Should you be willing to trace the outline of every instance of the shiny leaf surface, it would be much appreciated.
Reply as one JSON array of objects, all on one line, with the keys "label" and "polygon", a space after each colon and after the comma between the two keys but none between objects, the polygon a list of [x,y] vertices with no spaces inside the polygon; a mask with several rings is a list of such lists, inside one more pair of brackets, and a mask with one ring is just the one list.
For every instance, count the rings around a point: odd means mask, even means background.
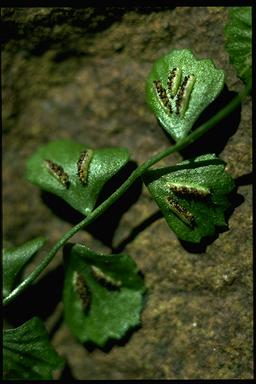
[{"label": "shiny leaf surface", "polygon": [[175,141],[178,141],[186,136],[201,113],[220,93],[224,85],[224,72],[216,68],[210,59],[196,59],[190,50],[185,49],[181,50],[174,50],[165,56],[155,62],[147,80],[146,87],[146,99],[150,108],[153,112],[165,130],[172,136]]},{"label": "shiny leaf surface", "polygon": [[39,148],[35,154],[28,160],[26,176],[30,182],[49,192],[55,194],[63,199],[74,208],[83,214],[88,215],[94,208],[99,194],[105,183],[121,169],[129,161],[129,154],[126,148],[105,148],[93,150],[87,148],[83,145],[70,140],[57,140],[49,143]]},{"label": "shiny leaf surface", "polygon": [[65,254],[65,280],[63,298],[65,320],[69,326],[73,334],[82,342],[92,342],[102,347],[109,339],[119,339],[126,333],[128,329],[139,324],[143,301],[144,284],[137,267],[135,263],[130,256],[123,254],[107,255],[96,253],[84,246],[78,244],[73,246]]},{"label": "shiny leaf surface", "polygon": [[227,195],[234,189],[234,182],[232,178],[225,170],[225,163],[212,154],[207,154],[191,160],[186,160],[174,167],[168,167],[152,170],[145,173],[144,178],[145,183],[154,199],[160,208],[168,224],[180,239],[190,242],[196,243],[200,242],[203,237],[214,235],[217,226],[222,227],[226,227],[225,212],[230,205]]}]

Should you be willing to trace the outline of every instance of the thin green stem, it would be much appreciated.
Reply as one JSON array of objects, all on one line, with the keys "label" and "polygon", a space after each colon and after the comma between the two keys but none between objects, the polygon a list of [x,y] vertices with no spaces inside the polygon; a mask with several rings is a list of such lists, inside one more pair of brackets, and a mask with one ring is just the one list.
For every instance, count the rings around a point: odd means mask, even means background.
[{"label": "thin green stem", "polygon": [[63,236],[52,248],[45,258],[23,282],[18,286],[3,300],[3,304],[5,305],[11,302],[29,286],[30,286],[52,260],[59,249],[75,234],[81,229],[86,227],[102,214],[117,200],[121,197],[134,182],[139,177],[149,168],[157,162],[173,153],[186,147],[194,142],[205,133],[225,117],[232,112],[249,93],[252,85],[248,85],[241,93],[235,97],[232,101],[209,120],[196,129],[196,130],[173,146],[157,154],[137,168],[121,186],[108,198],[82,221],[73,227],[67,232]]}]

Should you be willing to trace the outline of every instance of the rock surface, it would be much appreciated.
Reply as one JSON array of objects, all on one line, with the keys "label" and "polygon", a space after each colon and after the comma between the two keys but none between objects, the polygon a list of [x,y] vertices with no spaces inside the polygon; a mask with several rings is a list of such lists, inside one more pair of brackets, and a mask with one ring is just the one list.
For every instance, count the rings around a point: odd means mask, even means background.
[{"label": "rock surface", "polygon": [[[146,106],[144,92],[145,80],[155,59],[175,48],[189,48],[200,58],[210,57],[226,73],[226,82],[229,92],[238,92],[242,87],[225,51],[223,30],[228,18],[227,9],[222,7],[132,8],[119,7],[74,9],[63,8],[2,8],[2,17],[4,30],[2,59],[3,105],[3,205],[4,247],[15,246],[39,235],[45,235],[49,240],[46,250],[72,225],[53,213],[42,197],[41,192],[23,179],[26,159],[42,144],[54,139],[69,138],[97,148],[105,146],[125,146],[130,150],[133,160],[140,164],[154,154],[171,144]],[[52,342],[57,350],[67,361],[67,367],[60,377],[80,379],[252,379],[252,193],[249,174],[251,170],[251,105],[248,97],[239,114],[220,126],[222,130],[197,144],[193,151],[203,150],[216,144],[217,154],[228,163],[227,169],[236,180],[238,188],[235,209],[229,220],[229,230],[220,234],[217,239],[200,252],[182,245],[170,230],[144,187],[139,197],[126,212],[122,212],[120,221],[112,239],[107,239],[100,224],[89,233],[84,231],[75,236],[73,240],[83,242],[102,251],[110,251],[110,246],[133,255],[143,273],[148,290],[143,311],[141,328],[107,351],[86,348],[76,341],[62,322],[56,327],[52,310],[59,311],[60,292],[51,306],[35,304],[33,309],[25,307],[23,318],[17,320],[11,309],[8,320],[13,325],[31,315],[40,315],[51,330]],[[38,284],[44,287],[47,277],[56,293],[61,291],[61,252],[47,269],[50,279],[45,272]],[[174,164],[182,159],[188,152],[167,157],[161,164]],[[35,264],[43,257],[43,252],[35,260]],[[27,272],[34,268],[32,263]]]}]

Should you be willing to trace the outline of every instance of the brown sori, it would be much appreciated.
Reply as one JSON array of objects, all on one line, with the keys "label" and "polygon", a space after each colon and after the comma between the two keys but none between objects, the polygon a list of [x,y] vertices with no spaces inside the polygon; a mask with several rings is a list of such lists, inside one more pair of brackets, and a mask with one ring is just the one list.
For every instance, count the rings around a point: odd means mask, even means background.
[{"label": "brown sori", "polygon": [[185,113],[188,107],[191,94],[195,81],[195,76],[193,75],[188,75],[190,76],[185,76],[183,81],[178,92],[176,100],[176,111],[177,115],[184,116]]},{"label": "brown sori", "polygon": [[91,303],[91,293],[87,284],[84,278],[81,274],[76,271],[75,271],[73,275],[73,284],[75,292],[79,295],[80,300],[83,311],[88,311]]},{"label": "brown sori", "polygon": [[192,186],[183,184],[175,183],[169,183],[169,186],[170,190],[178,194],[191,197],[197,198],[199,199],[204,198],[210,195],[210,191],[208,188],[200,186]]},{"label": "brown sori", "polygon": [[93,154],[93,150],[91,149],[87,149],[81,153],[77,163],[77,173],[80,180],[82,184],[86,184],[88,177],[88,173],[89,167]]},{"label": "brown sori", "polygon": [[70,183],[69,182],[69,178],[68,174],[64,171],[63,167],[57,164],[52,161],[47,159],[48,160],[44,160],[47,167],[50,173],[66,188],[68,188]]},{"label": "brown sori", "polygon": [[159,97],[159,98],[163,104],[168,110],[171,115],[172,112],[172,107],[169,100],[168,96],[166,92],[166,90],[163,86],[160,80],[156,80],[153,82],[157,93]]},{"label": "brown sori", "polygon": [[92,273],[96,280],[105,287],[109,289],[110,290],[118,290],[122,286],[122,282],[120,280],[116,280],[111,277],[112,276],[107,275],[99,268],[95,266],[91,266],[92,270]]},{"label": "brown sori", "polygon": [[168,196],[166,199],[166,200],[171,211],[177,215],[182,221],[190,227],[193,228],[195,224],[195,220],[193,215],[186,209],[177,202],[172,196]]}]

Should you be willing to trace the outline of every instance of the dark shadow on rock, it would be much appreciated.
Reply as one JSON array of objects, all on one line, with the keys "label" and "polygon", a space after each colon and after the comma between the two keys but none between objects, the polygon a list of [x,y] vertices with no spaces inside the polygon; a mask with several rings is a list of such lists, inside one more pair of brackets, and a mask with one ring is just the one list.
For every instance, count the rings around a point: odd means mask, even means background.
[{"label": "dark shadow on rock", "polygon": [[73,47],[62,47],[64,48],[60,51],[56,51],[56,52],[52,59],[54,63],[60,63],[65,61],[66,60],[74,60],[75,58],[77,59],[81,57],[87,56],[86,52],[81,52]]},{"label": "dark shadow on rock", "polygon": [[[64,40],[66,46],[74,47],[80,45],[73,42],[78,42],[82,35],[91,37],[93,33],[101,32],[109,28],[112,24],[121,20],[126,11],[125,7],[116,7],[102,6],[89,7],[81,9],[77,8],[49,8],[47,12],[41,13],[31,9],[3,10],[2,21],[4,34],[2,38],[3,43],[7,42],[12,39],[17,40],[25,39],[22,42],[24,47],[29,49],[35,55],[41,55],[51,47],[62,49]],[[56,25],[58,28],[55,32]]]},{"label": "dark shadow on rock", "polygon": [[[60,314],[56,319],[55,317],[54,323],[53,323],[48,331],[48,335],[50,340],[54,337],[55,334],[60,328],[63,325],[64,321],[64,316],[63,307],[62,310]],[[63,303],[62,300],[62,296],[61,299],[61,303]],[[63,294],[63,291],[62,292]]]},{"label": "dark shadow on rock", "polygon": [[[235,110],[223,119],[220,122],[207,132],[194,143],[190,145],[186,148],[180,151],[180,154],[186,159],[192,157],[199,156],[203,154],[211,153],[220,154],[224,149],[230,137],[235,134],[238,128],[240,122],[241,114],[241,103]],[[210,104],[202,113],[193,128],[194,131],[195,129],[207,121],[212,117],[217,114],[217,112],[226,106],[237,94],[234,92],[228,91],[228,88],[225,86],[223,90],[217,99]]]},{"label": "dark shadow on rock", "polygon": [[68,57],[73,58],[79,56],[86,56],[92,54],[88,48],[93,41],[95,35],[109,29],[115,23],[121,22],[125,13],[130,12],[136,12],[140,14],[147,14],[172,10],[175,8],[167,5],[157,6],[148,4],[142,5],[129,5],[114,7],[110,5],[106,6],[98,4],[97,6],[86,7],[82,9],[78,8],[51,8],[43,13],[32,9],[22,9],[14,10],[16,8],[4,9],[2,15],[2,28],[1,41],[3,45],[12,40],[22,46],[27,55],[31,54],[36,56],[40,56],[51,49],[56,51],[56,56],[53,60],[59,61]]},{"label": "dark shadow on rock", "polygon": [[25,291],[13,302],[4,307],[4,316],[12,326],[17,327],[35,316],[37,316],[44,320],[48,318],[53,312],[57,305],[62,300],[62,294],[64,274],[62,266],[58,266],[55,270],[51,271],[39,281],[32,286],[32,288]]},{"label": "dark shadow on rock", "polygon": [[59,379],[60,381],[65,382],[71,382],[68,380],[76,380],[76,379],[73,375],[70,367],[68,363],[66,362],[63,370],[61,374],[61,377]]},{"label": "dark shadow on rock", "polygon": [[43,202],[52,212],[54,214],[60,218],[61,219],[74,225],[78,223],[86,217],[73,208],[67,203],[59,197],[51,193],[45,191],[41,191],[41,198]]},{"label": "dark shadow on rock", "polygon": [[86,342],[82,344],[87,351],[92,352],[95,350],[101,350],[101,351],[106,353],[110,352],[113,347],[116,346],[120,346],[120,347],[124,346],[128,343],[132,336],[134,332],[138,331],[141,327],[141,325],[137,325],[128,329],[126,333],[120,340],[112,339],[108,340],[105,345],[101,347],[92,342]]},{"label": "dark shadow on rock", "polygon": [[[200,254],[201,253],[205,253],[206,251],[207,246],[208,246],[216,240],[219,236],[219,234],[225,232],[229,230],[228,226],[224,226],[226,227],[215,227],[216,231],[214,235],[212,236],[204,237],[201,241],[200,243],[193,243],[180,240],[180,242],[183,247],[187,252]],[[234,190],[229,195],[230,207],[226,210],[225,215],[225,220],[228,224],[228,221],[230,217],[234,211],[236,207],[240,206],[244,201],[243,195],[239,194]]]},{"label": "dark shadow on rock", "polygon": [[[241,112],[241,103],[232,113],[227,116],[192,144],[180,151],[180,153],[184,159],[193,158],[204,154],[213,153],[217,155],[221,153],[229,139],[237,130],[240,122]],[[228,90],[225,84],[223,91],[221,93],[201,114],[193,127],[192,131],[193,131],[207,121],[228,104],[237,94]],[[167,132],[163,129],[166,136],[173,146],[175,143],[174,141]]]},{"label": "dark shadow on rock", "polygon": [[[111,207],[91,224],[86,228],[87,231],[106,245],[112,248],[112,242],[115,231],[122,216],[138,199],[141,194],[142,188],[142,182],[139,177],[133,184]],[[99,205],[109,196],[120,186],[124,183],[129,176],[136,168],[136,162],[129,162],[126,167],[110,180],[106,184],[102,190],[98,200],[97,205]]]},{"label": "dark shadow on rock", "polygon": [[149,14],[153,12],[155,13],[156,12],[170,11],[175,9],[176,8],[175,6],[171,7],[170,4],[168,5],[161,4],[161,2],[157,7],[157,4],[148,3],[144,2],[146,3],[143,5],[135,6],[133,10],[141,14]]},{"label": "dark shadow on rock", "polygon": [[189,242],[182,240],[179,239],[180,243],[184,249],[188,252],[197,254],[204,253],[206,252],[206,248],[218,238],[220,232],[224,232],[226,229],[219,228],[219,232],[217,234],[217,230],[216,233],[212,236],[204,237],[201,241],[200,243],[195,243]]},{"label": "dark shadow on rock", "polygon": [[131,243],[137,236],[137,235],[143,231],[152,224],[159,219],[163,217],[163,216],[160,210],[158,210],[134,228],[132,230],[128,237],[127,237],[116,247],[112,249],[112,252],[115,253],[121,253],[129,243]]},{"label": "dark shadow on rock", "polygon": [[252,173],[249,173],[238,177],[235,179],[235,183],[237,187],[247,185],[251,185],[253,182],[253,177]]}]

